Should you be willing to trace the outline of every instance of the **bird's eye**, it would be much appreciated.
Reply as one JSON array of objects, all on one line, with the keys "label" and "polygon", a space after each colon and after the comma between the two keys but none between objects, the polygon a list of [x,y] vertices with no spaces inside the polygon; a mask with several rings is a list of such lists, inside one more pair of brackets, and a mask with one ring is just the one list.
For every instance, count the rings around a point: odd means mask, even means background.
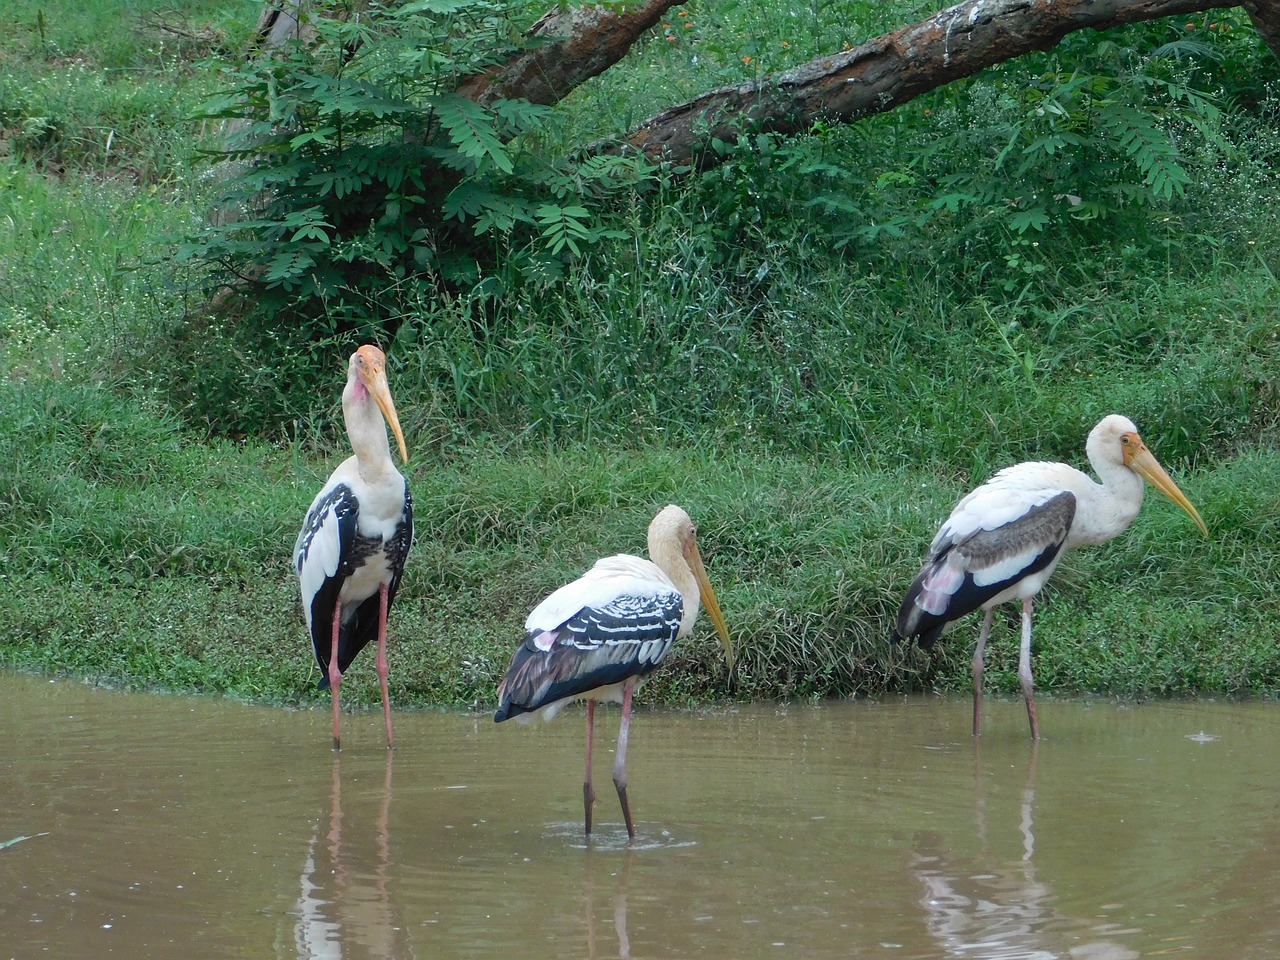
[{"label": "bird's eye", "polygon": [[1131,441],[1127,435],[1121,436],[1121,443],[1124,445],[1129,445]]}]

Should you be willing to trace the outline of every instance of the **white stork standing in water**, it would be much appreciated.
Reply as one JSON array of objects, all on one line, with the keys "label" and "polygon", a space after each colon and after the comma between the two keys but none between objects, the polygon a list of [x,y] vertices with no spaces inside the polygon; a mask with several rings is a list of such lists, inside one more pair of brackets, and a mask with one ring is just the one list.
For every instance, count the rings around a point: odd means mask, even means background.
[{"label": "white stork standing in water", "polygon": [[579,699],[587,699],[586,773],[583,791],[586,835],[592,831],[592,752],[594,709],[597,701],[622,701],[622,714],[613,777],[630,839],[636,836],[627,796],[626,754],[633,694],[662,661],[675,641],[691,632],[702,601],[714,623],[732,668],[733,652],[726,625],[697,548],[694,523],[683,509],[671,504],[658,513],[647,530],[650,561],[626,554],[601,558],[584,576],[554,591],[533,610],[526,620],[527,637],[515,652],[498,692],[500,701],[494,722],[515,718],[526,723],[537,717],[549,720],[565,705]]},{"label": "white stork standing in water", "polygon": [[394,745],[389,702],[386,630],[388,613],[399,586],[412,539],[412,500],[406,481],[393,465],[383,417],[394,432],[403,461],[407,461],[406,446],[385,374],[385,356],[376,346],[364,345],[351,355],[347,383],[342,396],[344,420],[354,453],[333,472],[312,503],[295,546],[295,564],[298,572],[304,613],[322,675],[317,687],[331,690],[334,750],[340,749],[340,679],[361,649],[377,637],[376,666],[380,681],[388,748]]},{"label": "white stork standing in water", "polygon": [[902,603],[896,621],[894,640],[916,637],[922,649],[932,647],[948,624],[981,607],[986,613],[972,661],[974,688],[973,735],[980,733],[983,657],[996,605],[1011,599],[1022,600],[1022,629],[1019,674],[1033,739],[1039,739],[1030,661],[1033,599],[1051,576],[1065,551],[1080,545],[1104,543],[1124,531],[1139,512],[1144,497],[1144,478],[1181,507],[1207,536],[1208,531],[1202,519],[1143,442],[1133,422],[1121,415],[1105,417],[1089,434],[1085,451],[1101,482],[1064,463],[1028,462],[1005,468],[960,501],[935,536],[924,565]]}]

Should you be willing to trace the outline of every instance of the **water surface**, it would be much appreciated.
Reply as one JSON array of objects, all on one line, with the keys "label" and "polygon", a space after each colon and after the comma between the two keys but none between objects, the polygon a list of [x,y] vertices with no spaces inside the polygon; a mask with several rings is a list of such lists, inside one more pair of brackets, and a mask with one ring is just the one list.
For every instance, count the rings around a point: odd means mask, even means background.
[{"label": "water surface", "polygon": [[345,717],[343,753],[331,753],[327,701],[301,713],[207,698],[123,693],[0,673],[0,845],[0,872],[0,957],[263,958],[635,957],[994,958],[1280,957],[1280,704],[1183,702],[1132,705],[1044,698],[1040,718],[1047,740],[1032,745],[1020,703],[991,701],[980,740],[968,737],[969,705],[965,699],[913,698],[806,706],[763,705],[688,712],[638,710],[629,753],[632,804],[640,837],[628,845],[609,776],[618,711],[602,708],[597,718],[597,834],[589,845],[581,835],[583,711],[570,709],[546,727],[495,726],[488,715],[398,711],[394,755],[384,749],[380,710]]}]

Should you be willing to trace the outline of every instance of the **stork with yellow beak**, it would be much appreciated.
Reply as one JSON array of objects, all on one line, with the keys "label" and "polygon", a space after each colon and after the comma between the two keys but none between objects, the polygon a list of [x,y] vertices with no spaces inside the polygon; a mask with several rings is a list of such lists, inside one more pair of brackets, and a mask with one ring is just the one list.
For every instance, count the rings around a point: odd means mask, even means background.
[{"label": "stork with yellow beak", "polygon": [[383,351],[366,344],[351,355],[342,403],[347,432],[354,454],[335,469],[312,503],[295,546],[295,565],[298,572],[304,615],[321,672],[318,688],[331,691],[334,750],[341,749],[340,679],[361,649],[377,637],[376,667],[380,682],[388,749],[394,745],[388,690],[389,669],[386,654],[387,618],[401,580],[413,533],[412,501],[407,483],[392,462],[384,419],[396,437],[403,462],[407,460],[406,446],[387,381]]},{"label": "stork with yellow beak", "polygon": [[652,521],[647,532],[650,560],[623,554],[600,559],[585,575],[551,593],[527,616],[525,640],[517,647],[500,688],[496,723],[513,717],[526,724],[536,718],[550,720],[565,705],[579,699],[587,699],[586,775],[583,788],[585,833],[592,833],[592,806],[596,798],[592,784],[592,752],[594,712],[596,701],[622,701],[622,714],[613,777],[630,839],[636,835],[627,795],[626,755],[633,694],[660,664],[675,641],[691,632],[702,603],[715,625],[732,668],[733,651],[725,621],[698,550],[693,521],[682,508],[668,504]]},{"label": "stork with yellow beak", "polygon": [[1015,598],[1022,601],[1022,639],[1018,671],[1033,739],[1039,739],[1031,666],[1032,603],[1067,550],[1081,545],[1103,543],[1124,532],[1136,516],[1144,500],[1144,479],[1186,511],[1205,536],[1209,531],[1200,516],[1146,446],[1131,419],[1110,414],[1088,434],[1086,454],[1101,482],[1064,463],[1026,462],[1005,468],[960,501],[934,538],[925,563],[901,604],[894,632],[894,641],[915,637],[922,648],[932,647],[948,624],[981,607],[986,613],[971,665],[974,686],[973,735],[980,733],[984,653],[996,605]]}]

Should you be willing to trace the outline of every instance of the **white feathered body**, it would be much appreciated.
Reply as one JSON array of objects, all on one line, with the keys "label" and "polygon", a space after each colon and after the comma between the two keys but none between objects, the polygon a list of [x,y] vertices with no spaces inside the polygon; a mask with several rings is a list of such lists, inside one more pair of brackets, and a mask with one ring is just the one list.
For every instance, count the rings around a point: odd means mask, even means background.
[{"label": "white feathered body", "polygon": [[1131,422],[1119,417],[1111,432],[1094,429],[1086,449],[1102,483],[1069,465],[1053,462],[1025,462],[1004,469],[963,498],[937,532],[922,569],[903,602],[894,632],[897,639],[918,635],[921,646],[932,646],[947,624],[978,608],[988,608],[1008,600],[1033,598],[1049,580],[1067,550],[1112,539],[1127,528],[1139,512],[1144,498],[1144,480],[1123,464],[1119,448],[1110,442]]},{"label": "white feathered body", "polygon": [[557,589],[534,608],[525,622],[526,640],[518,647],[499,690],[498,721],[512,717],[527,723],[537,717],[550,720],[564,705],[578,699],[621,701],[627,683],[635,690],[662,661],[674,641],[690,631],[698,613],[697,585],[688,599],[671,578],[652,561],[623,553],[600,559],[583,576]]}]

